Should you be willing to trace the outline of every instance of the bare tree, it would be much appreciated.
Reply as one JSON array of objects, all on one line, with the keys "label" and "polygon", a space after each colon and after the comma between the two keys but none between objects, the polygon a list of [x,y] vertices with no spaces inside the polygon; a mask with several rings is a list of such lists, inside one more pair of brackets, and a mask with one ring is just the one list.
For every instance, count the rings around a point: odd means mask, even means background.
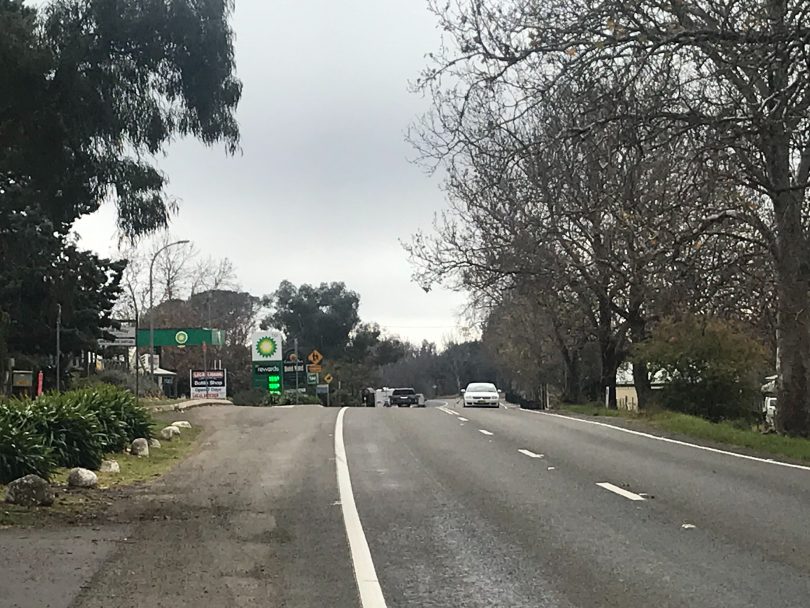
[{"label": "bare tree", "polygon": [[779,428],[795,434],[810,433],[810,315],[808,247],[808,188],[810,181],[810,75],[806,64],[810,48],[810,5],[802,0],[601,1],[561,0],[545,3],[516,0],[460,0],[432,4],[448,39],[419,84],[431,92],[438,104],[426,121],[433,134],[424,148],[440,149],[445,156],[471,140],[470,131],[462,128],[476,100],[490,99],[495,91],[511,100],[510,113],[499,115],[499,123],[509,122],[537,108],[552,92],[584,74],[599,74],[612,86],[591,108],[576,112],[580,130],[589,130],[601,121],[624,120],[621,106],[610,116],[595,116],[593,110],[614,107],[613,93],[637,89],[638,83],[653,79],[662,84],[656,104],[634,118],[667,133],[694,132],[720,175],[744,189],[745,195],[727,198],[721,206],[704,208],[700,222],[733,220],[746,223],[764,245],[773,262],[777,303],[779,394]]}]

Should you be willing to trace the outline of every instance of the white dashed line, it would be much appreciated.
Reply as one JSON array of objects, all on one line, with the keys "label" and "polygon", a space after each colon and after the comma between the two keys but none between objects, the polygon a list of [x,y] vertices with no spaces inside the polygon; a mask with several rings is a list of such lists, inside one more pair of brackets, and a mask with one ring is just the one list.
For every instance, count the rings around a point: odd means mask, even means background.
[{"label": "white dashed line", "polygon": [[458,419],[463,422],[467,422],[470,421],[466,418],[458,416],[460,417]]},{"label": "white dashed line", "polygon": [[484,429],[479,429],[479,432],[485,435],[490,436],[494,435],[494,433]]},{"label": "white dashed line", "polygon": [[596,483],[596,485],[602,488],[626,498],[633,501],[644,501],[645,499],[641,496],[637,494],[630,492],[612,484],[607,482]]},{"label": "white dashed line", "polygon": [[539,459],[544,457],[542,454],[538,454],[526,449],[519,449],[518,451],[522,454],[531,458]]}]

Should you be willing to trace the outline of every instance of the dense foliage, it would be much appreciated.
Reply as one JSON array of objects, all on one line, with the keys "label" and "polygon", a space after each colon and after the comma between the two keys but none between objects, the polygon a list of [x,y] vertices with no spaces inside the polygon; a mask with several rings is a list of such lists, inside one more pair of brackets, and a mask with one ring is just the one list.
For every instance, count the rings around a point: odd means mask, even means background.
[{"label": "dense foliage", "polygon": [[762,346],[745,333],[732,325],[715,319],[688,316],[680,319],[665,319],[658,324],[651,338],[637,347],[637,354],[657,369],[662,370],[663,383],[660,391],[662,404],[669,409],[703,417],[712,421],[750,418],[758,413],[758,393],[766,363],[765,352]]},{"label": "dense foliage", "polygon": [[52,393],[44,395],[33,401],[12,400],[0,402],[0,482],[4,483],[33,472],[46,478],[57,467],[81,467],[97,469],[105,452],[121,452],[133,439],[140,437],[151,438],[152,421],[148,412],[138,404],[133,394],[128,391],[110,386],[101,386],[96,388],[77,390],[60,394]]},{"label": "dense foliage", "polygon": [[[52,352],[57,303],[62,305],[65,331],[64,352],[78,354],[97,338],[107,323],[123,265],[99,258],[74,246],[69,233],[76,219],[96,211],[105,201],[117,206],[120,234],[131,238],[165,227],[174,205],[165,190],[166,178],[156,167],[153,159],[177,136],[193,136],[208,144],[222,141],[231,153],[237,149],[239,134],[234,112],[241,95],[241,84],[234,76],[233,35],[228,22],[233,6],[229,0],[161,1],[51,0],[37,4],[14,0],[0,0],[0,263],[0,355],[35,355]],[[0,356],[0,373],[6,358]]]}]

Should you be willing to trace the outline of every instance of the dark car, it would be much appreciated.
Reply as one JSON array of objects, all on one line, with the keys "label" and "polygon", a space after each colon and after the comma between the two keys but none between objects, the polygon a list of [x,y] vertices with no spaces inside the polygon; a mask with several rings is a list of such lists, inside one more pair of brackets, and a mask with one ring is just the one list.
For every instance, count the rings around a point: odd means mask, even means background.
[{"label": "dark car", "polygon": [[413,388],[396,388],[390,396],[390,403],[392,406],[407,407],[414,405],[418,405],[418,397]]}]

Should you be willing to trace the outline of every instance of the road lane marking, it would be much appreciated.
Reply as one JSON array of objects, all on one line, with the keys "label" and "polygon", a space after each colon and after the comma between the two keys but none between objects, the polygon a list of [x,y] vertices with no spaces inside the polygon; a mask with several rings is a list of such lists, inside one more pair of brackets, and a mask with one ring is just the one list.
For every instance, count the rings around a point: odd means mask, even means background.
[{"label": "road lane marking", "polygon": [[518,451],[522,454],[531,458],[534,458],[538,459],[543,458],[543,454],[538,454],[526,449],[519,449]]},{"label": "road lane marking", "polygon": [[464,422],[468,422],[469,420],[467,418],[461,417],[459,416],[458,420]]},{"label": "road lane marking", "polygon": [[810,471],[810,466],[799,465],[770,459],[765,459],[710,447],[651,434],[633,430],[605,423],[569,416],[547,412],[532,410],[526,410],[521,408],[521,411],[536,414],[555,417],[565,419],[571,421],[599,426],[626,433],[655,440],[714,453],[730,456],[737,458],[790,468]]},{"label": "road lane marking", "polygon": [[335,429],[335,448],[337,477],[341,507],[353,563],[354,571],[362,608],[386,608],[386,604],[376,572],[368,544],[357,509],[353,493],[351,480],[343,437],[343,421],[345,413],[348,408],[344,407],[340,411],[337,417]]},{"label": "road lane marking", "polygon": [[448,415],[458,415],[451,410],[449,410],[443,407],[438,407],[437,409]]},{"label": "road lane marking", "polygon": [[494,433],[484,429],[479,429],[479,432],[485,435],[490,436],[494,435]]},{"label": "road lane marking", "polygon": [[644,501],[645,499],[641,496],[637,494],[630,492],[612,484],[607,482],[596,483],[597,486],[603,487],[602,488],[626,498],[633,501]]}]

